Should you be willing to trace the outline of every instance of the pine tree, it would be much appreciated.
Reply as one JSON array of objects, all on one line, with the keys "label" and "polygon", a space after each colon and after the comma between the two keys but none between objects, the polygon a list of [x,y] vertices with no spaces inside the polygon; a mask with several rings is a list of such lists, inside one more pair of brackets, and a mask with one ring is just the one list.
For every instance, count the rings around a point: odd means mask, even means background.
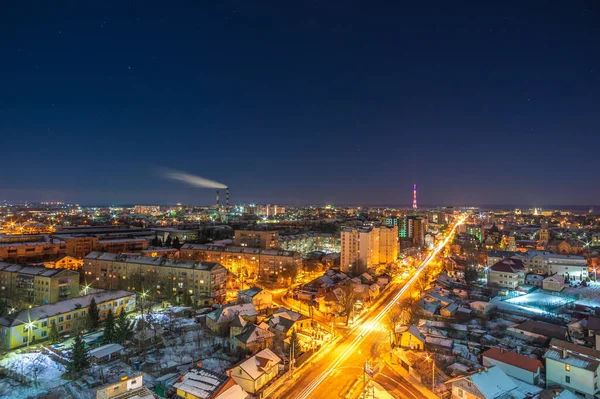
[{"label": "pine tree", "polygon": [[178,237],[175,237],[175,238],[172,243],[172,247],[178,249],[182,248],[181,247],[180,241]]},{"label": "pine tree", "polygon": [[87,314],[87,326],[88,330],[93,331],[97,330],[99,326],[99,310],[97,306],[96,302],[94,298],[92,298],[89,307]]},{"label": "pine tree", "polygon": [[107,344],[112,343],[115,341],[116,335],[115,324],[115,320],[112,311],[109,311],[106,318],[104,322],[104,327],[103,344]]},{"label": "pine tree", "polygon": [[123,308],[116,320],[115,339],[116,342],[121,344],[125,342],[132,330],[132,325],[128,319]]},{"label": "pine tree", "polygon": [[52,345],[58,342],[59,340],[59,333],[56,324],[52,324],[49,333],[49,339]]},{"label": "pine tree", "polygon": [[171,234],[169,234],[166,239],[165,244],[167,247],[171,247],[172,245],[172,239],[170,235]]},{"label": "pine tree", "polygon": [[156,233],[155,236],[152,240],[152,246],[154,247],[158,247],[159,245],[159,239]]},{"label": "pine tree", "polygon": [[193,304],[192,298],[190,292],[189,294],[189,290],[184,290],[182,299],[184,306],[192,306]]},{"label": "pine tree", "polygon": [[74,379],[84,370],[88,369],[90,366],[90,362],[89,351],[86,347],[81,335],[76,335],[72,348],[72,351],[70,356],[70,360],[67,366],[67,370],[70,374],[72,379]]},{"label": "pine tree", "polygon": [[290,345],[291,345],[293,349],[294,358],[296,358],[300,355],[302,350],[300,345],[300,341],[296,331],[297,330],[293,329],[290,338]]}]

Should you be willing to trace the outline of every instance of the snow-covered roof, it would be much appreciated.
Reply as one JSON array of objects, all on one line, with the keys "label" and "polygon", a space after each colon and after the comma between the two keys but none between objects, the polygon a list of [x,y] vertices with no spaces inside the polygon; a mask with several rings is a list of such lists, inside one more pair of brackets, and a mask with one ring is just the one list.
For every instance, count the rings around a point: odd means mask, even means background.
[{"label": "snow-covered roof", "polygon": [[120,299],[135,295],[131,292],[120,290],[116,291],[104,291],[62,301],[52,304],[44,305],[21,311],[14,316],[14,321],[12,315],[10,318],[6,317],[0,318],[0,325],[10,327],[19,325],[44,319],[73,311],[79,308],[88,308],[93,297],[97,304]]},{"label": "snow-covered roof", "polygon": [[425,338],[419,329],[414,325],[409,326],[409,327],[407,331],[417,339],[422,342],[425,343]]},{"label": "snow-covered roof", "polygon": [[94,358],[102,358],[111,354],[121,352],[124,348],[122,345],[118,344],[107,344],[94,349],[93,349],[89,351],[90,356]]},{"label": "snow-covered roof", "polygon": [[224,323],[232,321],[236,315],[251,317],[259,315],[253,304],[249,303],[247,304],[240,304],[234,305],[224,306],[208,314],[207,317],[213,320],[218,323]]},{"label": "snow-covered roof", "polygon": [[201,368],[193,368],[185,374],[180,382],[174,384],[174,387],[202,399],[209,398],[219,390],[227,381],[229,377]]},{"label": "snow-covered roof", "polygon": [[483,395],[485,399],[492,399],[497,398],[516,390],[517,386],[514,381],[507,376],[499,367],[489,367],[468,376],[462,377],[471,381]]},{"label": "snow-covered roof", "polygon": [[250,377],[256,380],[265,373],[265,368],[276,365],[281,362],[281,358],[280,358],[273,352],[270,349],[266,348],[246,360],[238,365],[241,369],[245,371]]},{"label": "snow-covered roof", "polygon": [[224,269],[224,267],[218,263],[214,262],[207,262],[191,260],[160,257],[150,257],[141,255],[123,254],[93,251],[85,257],[85,259],[102,260],[151,266],[170,267],[187,269],[204,270]]}]

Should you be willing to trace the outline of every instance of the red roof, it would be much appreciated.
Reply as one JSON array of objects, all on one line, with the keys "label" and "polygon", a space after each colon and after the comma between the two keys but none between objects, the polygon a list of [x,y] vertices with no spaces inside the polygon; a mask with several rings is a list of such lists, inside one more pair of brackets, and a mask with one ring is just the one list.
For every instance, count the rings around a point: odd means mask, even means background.
[{"label": "red roof", "polygon": [[510,258],[504,259],[498,262],[491,267],[491,270],[495,271],[504,272],[508,272],[515,273],[521,270],[526,269],[521,260]]},{"label": "red roof", "polygon": [[519,368],[532,372],[537,372],[539,368],[543,368],[543,364],[539,360],[526,356],[513,352],[494,347],[484,352],[482,356],[502,362],[513,366]]}]

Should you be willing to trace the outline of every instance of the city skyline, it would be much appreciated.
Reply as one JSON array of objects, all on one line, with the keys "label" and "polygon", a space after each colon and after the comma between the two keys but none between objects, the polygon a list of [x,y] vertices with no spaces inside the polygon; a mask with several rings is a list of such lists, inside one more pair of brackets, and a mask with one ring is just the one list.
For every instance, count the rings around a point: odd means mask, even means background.
[{"label": "city skyline", "polygon": [[524,204],[593,205],[600,194],[593,168],[600,137],[597,133],[599,118],[593,98],[600,88],[594,45],[600,36],[598,4],[580,1],[569,4],[482,4],[461,6],[438,3],[432,6],[347,3],[342,7],[322,2],[258,6],[244,2],[216,4],[189,3],[167,8],[157,1],[136,5],[90,5],[63,9],[42,3],[33,13],[25,4],[6,5],[0,32],[9,39],[0,60],[6,69],[1,79],[4,95],[0,101],[0,129],[5,167],[0,186],[0,200],[41,202],[51,200],[88,204],[179,203],[213,205],[214,190],[198,189],[160,178],[155,171],[161,167],[175,168],[231,186],[231,203],[338,204],[410,204],[412,183],[419,184],[419,204],[477,205],[482,204]]}]

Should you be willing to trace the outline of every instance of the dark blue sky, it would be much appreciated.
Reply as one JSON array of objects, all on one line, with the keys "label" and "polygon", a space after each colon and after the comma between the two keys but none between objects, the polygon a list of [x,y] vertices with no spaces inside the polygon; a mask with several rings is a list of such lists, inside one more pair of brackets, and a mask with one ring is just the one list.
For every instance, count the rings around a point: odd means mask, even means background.
[{"label": "dark blue sky", "polygon": [[52,2],[3,2],[0,18],[0,124],[2,167],[0,178],[0,200],[61,200],[85,203],[213,203],[215,191],[196,189],[162,179],[156,172],[159,167],[171,167],[231,185],[232,202],[410,204],[412,182],[419,183],[421,204],[599,204],[598,156],[600,145],[600,7],[597,1],[433,2],[349,1],[244,1],[106,2],[92,7],[73,2],[63,9]]}]

